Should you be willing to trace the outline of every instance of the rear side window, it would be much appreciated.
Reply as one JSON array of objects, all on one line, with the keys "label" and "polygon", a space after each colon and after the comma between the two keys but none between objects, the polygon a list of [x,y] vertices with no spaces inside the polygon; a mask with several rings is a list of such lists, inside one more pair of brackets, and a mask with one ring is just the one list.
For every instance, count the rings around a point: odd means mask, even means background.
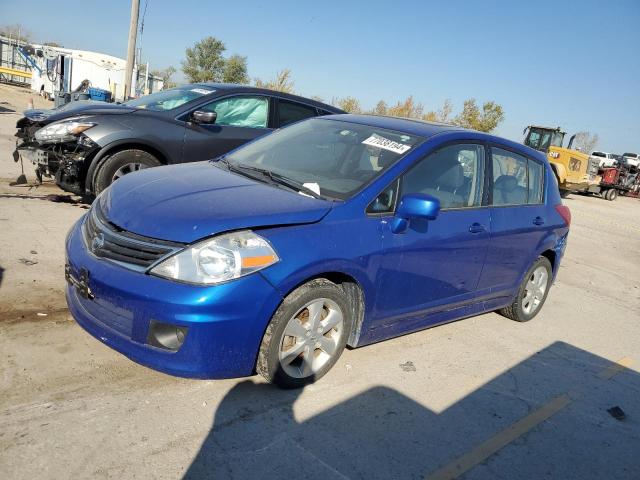
[{"label": "rear side window", "polygon": [[543,191],[542,187],[543,183],[543,175],[544,169],[543,165],[534,161],[528,160],[528,204],[539,204],[543,202]]},{"label": "rear side window", "polygon": [[458,144],[448,146],[436,151],[421,160],[405,174],[402,180],[401,196],[412,193],[423,193],[431,195],[439,199],[442,209],[455,208],[475,207],[481,205],[484,164],[484,147],[476,144]]},{"label": "rear side window", "polygon": [[256,128],[266,128],[268,116],[268,98],[260,96],[253,97],[245,96],[237,96],[222,99],[211,103],[201,108],[200,110],[209,111],[215,111],[217,115],[215,125],[224,126],[230,126]]},{"label": "rear side window", "polygon": [[279,126],[281,127],[294,122],[308,118],[317,116],[317,112],[315,108],[284,100],[278,100],[279,118]]},{"label": "rear side window", "polygon": [[530,160],[523,156],[512,152],[497,148],[492,148],[493,184],[493,205],[517,205],[542,203],[544,167],[540,163]]}]

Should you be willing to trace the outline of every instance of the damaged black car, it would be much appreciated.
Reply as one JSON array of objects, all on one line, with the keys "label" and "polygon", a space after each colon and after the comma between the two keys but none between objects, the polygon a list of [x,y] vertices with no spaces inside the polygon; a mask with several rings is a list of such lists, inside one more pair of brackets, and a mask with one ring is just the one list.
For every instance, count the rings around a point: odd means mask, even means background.
[{"label": "damaged black car", "polygon": [[251,140],[292,122],[315,116],[345,112],[330,105],[293,95],[252,87],[228,84],[201,83],[183,86],[159,92],[120,104],[87,101],[71,103],[55,110],[34,110],[25,112],[25,117],[18,121],[17,143],[14,159],[27,158],[35,165],[37,178],[52,177],[62,189],[80,195],[93,196],[98,194],[121,176],[143,168],[215,158]]}]

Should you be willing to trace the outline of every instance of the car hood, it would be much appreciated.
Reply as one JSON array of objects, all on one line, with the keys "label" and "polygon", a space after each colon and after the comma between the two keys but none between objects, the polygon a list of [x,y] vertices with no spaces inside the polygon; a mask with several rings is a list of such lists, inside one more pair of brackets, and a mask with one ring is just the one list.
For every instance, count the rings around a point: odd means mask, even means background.
[{"label": "car hood", "polygon": [[332,202],[313,198],[256,181],[218,168],[208,161],[181,165],[165,166],[143,170],[123,177],[114,183],[99,199],[99,206],[107,219],[118,227],[135,234],[158,239],[188,243],[225,231],[270,226],[311,223],[321,220],[331,210]]},{"label": "car hood", "polygon": [[32,109],[24,111],[24,117],[17,122],[17,128],[21,128],[28,125],[35,124],[46,125],[53,122],[81,115],[116,114],[125,114],[133,112],[138,109],[119,104],[88,100],[86,101],[78,101],[67,104],[62,107],[53,109]]}]

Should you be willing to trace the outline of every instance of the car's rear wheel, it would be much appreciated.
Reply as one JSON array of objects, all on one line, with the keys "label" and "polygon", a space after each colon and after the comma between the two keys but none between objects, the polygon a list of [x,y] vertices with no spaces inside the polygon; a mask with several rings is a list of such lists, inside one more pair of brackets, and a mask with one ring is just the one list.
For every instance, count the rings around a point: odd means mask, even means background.
[{"label": "car's rear wheel", "polygon": [[510,306],[499,311],[499,313],[508,318],[521,322],[525,322],[530,320],[538,314],[547,297],[551,285],[552,275],[552,269],[551,264],[547,258],[540,256],[528,271],[523,280],[518,291],[516,298]]},{"label": "car's rear wheel", "polygon": [[299,287],[286,297],[274,315],[266,330],[260,347],[256,369],[266,380],[284,388],[298,388],[318,380],[332,368],[344,350],[351,328],[350,308],[346,295],[339,286],[325,279],[315,279]]},{"label": "car's rear wheel", "polygon": [[613,201],[617,198],[618,194],[617,190],[614,188],[609,191],[607,198],[609,201]]},{"label": "car's rear wheel", "polygon": [[97,195],[118,179],[127,174],[146,168],[155,167],[161,165],[161,162],[155,157],[149,153],[142,150],[134,149],[127,149],[115,153],[105,159],[96,174],[93,187],[93,191]]}]

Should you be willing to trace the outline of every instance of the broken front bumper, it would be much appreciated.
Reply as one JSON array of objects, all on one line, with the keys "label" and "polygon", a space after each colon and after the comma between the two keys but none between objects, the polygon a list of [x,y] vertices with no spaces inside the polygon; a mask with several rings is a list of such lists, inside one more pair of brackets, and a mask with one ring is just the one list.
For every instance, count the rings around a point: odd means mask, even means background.
[{"label": "broken front bumper", "polygon": [[25,142],[16,146],[14,153],[14,160],[18,161],[20,157],[31,162],[35,168],[37,177],[41,181],[43,177],[54,177],[58,185],[64,190],[81,195],[85,195],[85,179],[90,157],[91,159],[100,148],[91,142],[84,141],[43,145],[33,142]]}]

